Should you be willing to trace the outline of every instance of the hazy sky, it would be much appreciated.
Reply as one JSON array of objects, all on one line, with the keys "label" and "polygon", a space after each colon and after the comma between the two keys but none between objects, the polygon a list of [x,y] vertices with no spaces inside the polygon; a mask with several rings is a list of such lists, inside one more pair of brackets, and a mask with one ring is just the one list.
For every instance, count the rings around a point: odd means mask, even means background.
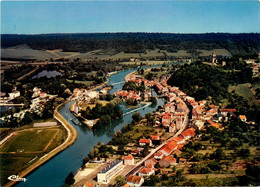
[{"label": "hazy sky", "polygon": [[257,0],[236,1],[232,0],[226,1],[215,1],[211,0],[197,1],[182,0],[178,1],[150,1],[146,0],[140,1],[127,1],[122,1],[30,1],[1,1],[1,33],[4,34],[27,34],[50,33],[109,32],[159,32],[182,33],[228,32],[236,33],[245,32],[260,32],[260,2]]}]

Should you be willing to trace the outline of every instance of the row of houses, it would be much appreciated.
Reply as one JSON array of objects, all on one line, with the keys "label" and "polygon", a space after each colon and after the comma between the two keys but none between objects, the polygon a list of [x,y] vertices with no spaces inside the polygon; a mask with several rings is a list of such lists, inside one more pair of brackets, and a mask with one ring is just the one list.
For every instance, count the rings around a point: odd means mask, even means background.
[{"label": "row of houses", "polygon": [[[180,156],[182,147],[193,137],[196,135],[195,130],[194,128],[189,128],[182,132],[179,136],[169,139],[165,145],[159,150],[155,153],[154,153],[152,157],[146,160],[145,159],[144,165],[139,170],[136,175],[129,175],[126,179],[128,185],[137,187],[141,186],[144,181],[144,176],[149,176],[154,174],[157,170],[155,166],[157,163],[160,167],[165,168],[171,166],[177,165],[177,161],[176,156]],[[135,165],[135,160],[134,155],[130,154],[127,156],[122,157],[123,163],[125,165]],[[140,139],[139,144],[141,146],[149,144],[151,145],[151,141],[149,141],[146,139]]]}]

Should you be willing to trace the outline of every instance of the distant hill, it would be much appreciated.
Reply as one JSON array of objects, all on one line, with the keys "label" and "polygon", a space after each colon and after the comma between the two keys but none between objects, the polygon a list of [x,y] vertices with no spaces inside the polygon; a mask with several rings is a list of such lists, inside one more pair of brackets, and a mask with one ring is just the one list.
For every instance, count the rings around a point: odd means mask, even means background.
[{"label": "distant hill", "polygon": [[125,52],[126,53],[143,53],[147,50],[155,50],[153,49],[166,50],[170,53],[176,52],[179,50],[184,50],[189,53],[193,53],[197,50],[227,49],[232,55],[251,55],[260,52],[260,33],[249,33],[247,34],[243,33],[239,34],[219,33],[193,34],[182,34],[160,33],[87,33],[85,34],[51,34],[29,35],[23,35],[5,34],[1,35],[1,48],[6,48],[21,45],[26,45],[33,49],[44,50],[63,49],[63,51],[67,51],[84,53],[95,50],[101,49],[106,52],[111,53]]}]

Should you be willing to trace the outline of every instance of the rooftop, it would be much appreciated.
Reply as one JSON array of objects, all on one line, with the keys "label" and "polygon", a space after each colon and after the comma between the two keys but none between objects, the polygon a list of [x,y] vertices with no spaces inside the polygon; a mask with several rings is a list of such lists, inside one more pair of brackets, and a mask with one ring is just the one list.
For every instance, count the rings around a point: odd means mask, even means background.
[{"label": "rooftop", "polygon": [[109,171],[111,169],[117,165],[121,162],[123,161],[120,160],[116,160],[112,162],[106,167],[101,171],[98,173],[105,173]]}]

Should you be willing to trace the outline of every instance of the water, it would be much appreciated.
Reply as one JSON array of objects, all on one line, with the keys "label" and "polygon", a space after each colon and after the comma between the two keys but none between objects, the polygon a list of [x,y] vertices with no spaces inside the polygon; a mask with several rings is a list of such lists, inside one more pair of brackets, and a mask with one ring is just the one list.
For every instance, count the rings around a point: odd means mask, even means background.
[{"label": "water", "polygon": [[[79,126],[74,125],[74,123],[70,121],[70,118],[76,118],[70,113],[69,108],[74,101],[72,101],[60,107],[59,111],[62,116],[73,125],[78,133],[78,138],[76,142],[71,146],[67,149],[62,152],[39,168],[27,177],[28,180],[24,183],[20,183],[16,186],[40,187],[41,186],[52,187],[61,186],[64,182],[64,180],[71,170],[75,174],[81,166],[83,158],[88,155],[92,148],[99,142],[107,143],[111,140],[114,133],[119,130],[128,123],[132,122],[132,115],[136,112],[129,114],[125,115],[122,119],[116,120],[112,122],[111,126],[107,126],[97,130],[93,132],[89,130],[85,125]],[[122,71],[110,77],[109,85],[110,84],[116,83],[124,81],[124,77],[128,74],[137,70],[135,69],[130,70]],[[146,108],[137,111],[143,116],[147,113],[151,113],[157,109],[159,105],[163,105],[164,101],[159,98],[156,104],[151,105]],[[114,86],[113,90],[110,92],[113,93],[119,89],[122,89],[123,84],[119,84]],[[130,111],[122,103],[120,107],[121,107],[124,113]]]},{"label": "water", "polygon": [[59,72],[54,70],[55,71],[50,71],[44,70],[38,73],[38,74],[33,76],[32,79],[38,78],[46,76],[48,78],[55,77],[59,75],[63,75],[63,74]]}]

